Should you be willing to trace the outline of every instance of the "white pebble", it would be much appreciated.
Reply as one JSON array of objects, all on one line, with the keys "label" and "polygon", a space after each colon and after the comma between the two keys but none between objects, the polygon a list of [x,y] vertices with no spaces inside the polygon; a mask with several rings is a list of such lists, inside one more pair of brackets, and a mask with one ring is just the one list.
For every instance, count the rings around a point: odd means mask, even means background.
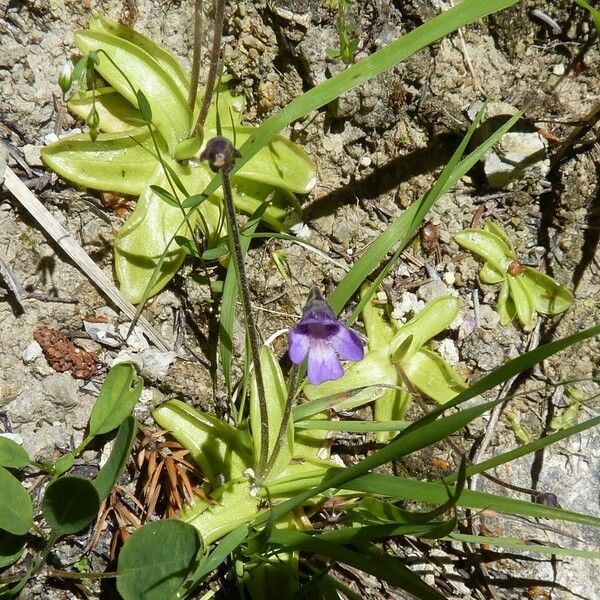
[{"label": "white pebble", "polygon": [[35,360],[42,355],[42,349],[37,341],[32,341],[25,349],[22,354],[22,359],[25,364],[30,364]]}]

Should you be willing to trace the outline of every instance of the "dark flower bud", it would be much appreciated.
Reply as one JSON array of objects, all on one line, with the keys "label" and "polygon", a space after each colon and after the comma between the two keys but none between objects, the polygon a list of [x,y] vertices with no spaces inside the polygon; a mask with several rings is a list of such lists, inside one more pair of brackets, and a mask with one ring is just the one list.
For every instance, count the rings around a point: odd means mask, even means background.
[{"label": "dark flower bud", "polygon": [[227,138],[220,136],[216,136],[208,141],[205,148],[201,154],[199,159],[208,161],[210,167],[213,172],[217,172],[222,170],[227,173],[233,168],[236,158],[242,157],[240,153]]}]

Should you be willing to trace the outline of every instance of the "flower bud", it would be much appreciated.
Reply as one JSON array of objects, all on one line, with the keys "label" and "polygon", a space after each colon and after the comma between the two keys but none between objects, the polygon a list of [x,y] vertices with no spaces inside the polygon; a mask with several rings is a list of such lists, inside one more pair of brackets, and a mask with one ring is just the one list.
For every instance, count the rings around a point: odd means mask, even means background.
[{"label": "flower bud", "polygon": [[232,169],[235,163],[235,159],[241,157],[240,153],[227,138],[220,136],[216,136],[208,141],[205,148],[201,154],[199,159],[208,161],[210,167],[213,172],[217,172],[222,169],[226,173]]},{"label": "flower bud", "polygon": [[72,77],[73,67],[72,63],[69,61],[64,64],[58,79],[58,83],[63,93],[63,99],[69,91],[72,85]]},{"label": "flower bud", "polygon": [[100,119],[99,114],[97,110],[94,105],[90,111],[86,119],[86,123],[89,127],[89,134],[92,141],[95,141],[99,134],[99,125]]}]

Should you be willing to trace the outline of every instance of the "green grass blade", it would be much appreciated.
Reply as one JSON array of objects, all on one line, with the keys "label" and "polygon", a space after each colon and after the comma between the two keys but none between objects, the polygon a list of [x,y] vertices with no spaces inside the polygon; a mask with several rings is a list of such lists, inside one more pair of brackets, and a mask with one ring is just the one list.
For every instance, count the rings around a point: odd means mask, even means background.
[{"label": "green grass blade", "polygon": [[[474,384],[443,407],[436,409],[421,419],[399,435],[395,440],[357,464],[336,474],[321,484],[309,490],[302,492],[273,508],[276,519],[316,495],[333,487],[347,487],[350,481],[370,470],[386,463],[398,456],[408,448],[413,452],[416,446],[411,447],[411,442],[406,443],[406,436],[410,434],[420,435],[422,430],[426,435],[429,428],[425,426],[450,407],[455,406],[472,398],[502,383],[509,378],[522,372],[558,352],[576,343],[597,335],[600,331],[599,325],[539,347],[507,363]],[[539,505],[532,505],[542,509],[550,509]],[[487,408],[496,403],[487,403]],[[554,518],[565,518],[556,516],[553,512]],[[261,516],[258,522],[265,519]]]},{"label": "green grass blade", "polygon": [[483,544],[541,554],[547,554],[557,556],[561,556],[576,557],[592,559],[600,559],[600,551],[569,548],[564,548],[557,546],[548,546],[536,544],[529,544],[523,539],[488,536],[482,536],[457,533],[453,533],[442,539],[449,541],[473,543],[474,544]]},{"label": "green grass blade", "polygon": [[[559,431],[518,447],[512,450],[493,457],[478,464],[472,465],[467,468],[467,477],[487,471],[498,466],[517,459],[542,449],[559,441],[596,426],[600,424],[600,416],[598,416],[578,424]],[[454,474],[444,479],[450,485],[456,479],[456,475]],[[301,423],[296,423],[297,428]]]},{"label": "green grass blade", "polygon": [[441,600],[445,597],[428,585],[396,559],[392,559],[389,563],[378,553],[374,555],[370,552],[371,546],[367,545],[362,552],[356,552],[338,544],[308,534],[286,530],[274,530],[271,534],[268,544],[277,546],[288,551],[292,548],[321,555],[325,555],[339,562],[346,564],[382,579],[392,585],[409,592],[418,598],[424,600]]},{"label": "green grass blade", "polygon": [[[236,162],[232,175],[242,167],[262,148],[274,139],[286,126],[307,115],[368,80],[379,75],[419,51],[458,29],[489,15],[516,4],[519,0],[489,0],[485,2],[478,0],[464,0],[461,3],[437,16],[356,64],[351,66],[313,88],[291,102],[284,108],[265,120],[252,136],[243,145],[240,149],[242,155]],[[220,186],[220,178],[215,176],[204,191],[205,195],[212,195]]]},{"label": "green grass blade", "polygon": [[[458,499],[457,506],[467,508],[500,512],[530,517],[568,521],[596,527],[600,527],[600,518],[568,510],[560,509],[523,500],[515,499],[484,492],[464,490]],[[370,493],[401,499],[437,504],[447,501],[448,495],[447,487],[439,483],[424,482],[376,473],[369,473],[344,484],[344,488],[355,491]]]},{"label": "green grass blade", "polygon": [[375,421],[345,420],[338,421],[326,420],[303,420],[295,423],[295,429],[323,430],[330,431],[339,431],[357,433],[362,433],[382,431],[401,431],[405,429],[409,426],[410,422],[402,420],[374,422]]},{"label": "green grass blade", "polygon": [[600,325],[596,325],[582,331],[538,347],[506,363],[481,379],[459,394],[455,398],[444,405],[428,414],[427,418],[435,418],[449,408],[465,402],[489,390],[515,376],[526,371],[551,356],[575,344],[600,334]]},{"label": "green grass blade", "polygon": [[[328,478],[316,487],[300,493],[288,500],[274,507],[269,514],[275,520],[312,497],[331,488],[344,488],[349,481],[366,473],[370,470],[388,462],[399,456],[403,456],[436,442],[444,438],[458,430],[473,419],[490,409],[504,399],[500,399],[463,410],[440,419],[421,430],[404,431],[397,438],[381,449],[372,454],[359,463],[349,468],[334,472],[333,476]],[[265,516],[257,518],[257,523],[265,522]],[[447,501],[447,493],[442,502]]]},{"label": "green grass blade", "polygon": [[339,544],[359,544],[369,541],[405,535],[409,535],[420,538],[432,539],[443,538],[451,534],[457,524],[452,520],[445,522],[423,523],[418,524],[414,523],[370,525],[359,527],[346,527],[339,529],[329,530],[324,532],[318,536],[318,540],[325,540]]},{"label": "green grass blade", "polygon": [[[338,285],[328,299],[330,306],[338,313],[367,278],[385,257],[394,245],[399,244],[399,248],[404,248],[408,243],[424,219],[432,205],[483,157],[489,150],[520,118],[521,113],[517,113],[482,144],[462,160],[458,161],[474,130],[472,126],[432,189],[394,220],[370,245]],[[367,293],[360,303],[361,307],[364,301],[370,299]]]}]

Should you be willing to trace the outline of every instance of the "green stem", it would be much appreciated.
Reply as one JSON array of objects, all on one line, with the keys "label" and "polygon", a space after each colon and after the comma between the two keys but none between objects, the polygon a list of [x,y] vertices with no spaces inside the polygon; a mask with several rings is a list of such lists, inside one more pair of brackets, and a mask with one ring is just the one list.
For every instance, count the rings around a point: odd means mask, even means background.
[{"label": "green stem", "polygon": [[277,437],[273,449],[273,451],[268,461],[264,474],[265,479],[271,470],[280,452],[282,446],[289,426],[294,426],[291,422],[291,413],[294,405],[295,397],[295,393],[299,379],[299,372],[296,366],[294,366],[290,375],[290,382],[288,390],[288,394]]},{"label": "green stem", "polygon": [[248,283],[244,263],[243,253],[241,248],[239,228],[237,222],[231,187],[226,165],[221,169],[224,199],[228,224],[230,250],[238,277],[242,303],[256,380],[259,403],[259,407],[261,423],[260,434],[261,441],[260,450],[255,476],[259,484],[266,474],[269,448],[269,435],[268,416],[264,384],[261,368],[258,337],[250,300]]},{"label": "green stem", "polygon": [[205,91],[198,119],[194,128],[194,135],[200,135],[204,126],[208,111],[211,102],[217,74],[220,54],[224,19],[224,12],[225,0],[215,0],[214,6],[215,10],[215,16],[213,36],[213,41],[211,49],[211,56]]}]

